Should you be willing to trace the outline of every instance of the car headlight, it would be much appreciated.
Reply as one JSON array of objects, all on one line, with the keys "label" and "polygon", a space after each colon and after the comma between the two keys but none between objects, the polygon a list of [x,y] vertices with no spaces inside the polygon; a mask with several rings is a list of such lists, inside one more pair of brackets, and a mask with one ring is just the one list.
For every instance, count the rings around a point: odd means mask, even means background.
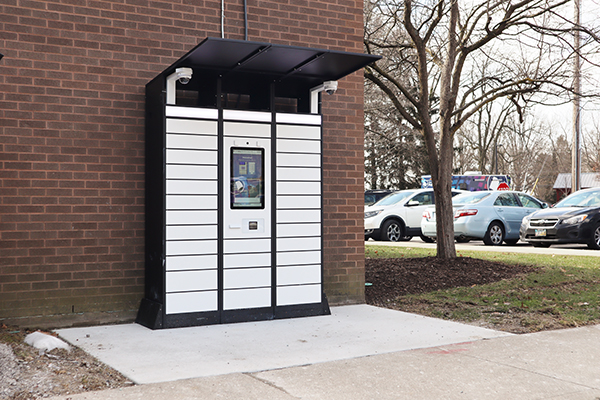
[{"label": "car headlight", "polygon": [[373,211],[368,211],[364,213],[364,218],[370,218],[375,216],[381,213],[383,211],[381,210],[375,210]]},{"label": "car headlight", "polygon": [[579,224],[581,223],[586,219],[588,215],[586,214],[581,214],[583,215],[578,215],[561,221],[561,224]]}]

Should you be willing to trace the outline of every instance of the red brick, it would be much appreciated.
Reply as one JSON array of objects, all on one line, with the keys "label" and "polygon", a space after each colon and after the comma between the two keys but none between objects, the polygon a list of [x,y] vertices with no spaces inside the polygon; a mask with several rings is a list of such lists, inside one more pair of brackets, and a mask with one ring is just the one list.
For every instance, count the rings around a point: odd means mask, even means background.
[{"label": "red brick", "polygon": [[[0,196],[0,261],[3,299],[19,290],[28,290],[26,301],[13,297],[10,309],[0,308],[0,320],[10,315],[22,317],[67,313],[76,310],[114,311],[135,308],[143,294],[144,268],[144,85],[206,36],[220,36],[220,1],[186,2],[134,0],[125,2],[89,1],[84,7],[72,0],[23,0],[3,5],[3,66],[0,70],[0,109],[5,110],[0,125],[0,184],[3,190]],[[341,80],[336,95],[324,99],[325,131],[324,143],[325,289],[332,304],[363,302],[364,275],[362,219],[362,76],[360,72]],[[351,0],[255,0],[249,3],[249,39],[301,46],[311,46],[362,52],[362,3]],[[226,3],[226,36],[243,39],[243,19],[241,3]],[[53,266],[42,281],[35,281],[35,286],[14,286],[19,279],[32,279],[42,266]],[[108,270],[110,275],[98,275],[95,271]],[[56,299],[49,306],[47,298]]]}]

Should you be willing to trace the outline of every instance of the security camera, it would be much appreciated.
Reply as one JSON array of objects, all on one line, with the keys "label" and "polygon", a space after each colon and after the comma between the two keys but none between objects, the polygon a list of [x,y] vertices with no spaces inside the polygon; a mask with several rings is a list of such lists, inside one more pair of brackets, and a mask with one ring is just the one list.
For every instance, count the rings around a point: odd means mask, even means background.
[{"label": "security camera", "polygon": [[192,68],[184,67],[182,68],[177,68],[175,73],[178,81],[182,84],[186,85],[187,84],[188,84],[192,77],[193,72]]},{"label": "security camera", "polygon": [[338,82],[336,81],[327,81],[323,83],[323,89],[327,94],[331,95],[336,91],[338,86]]},{"label": "security camera", "polygon": [[326,81],[321,84],[315,87],[310,90],[310,107],[311,113],[315,114],[318,113],[319,105],[318,107],[319,99],[318,94],[323,91],[330,95],[336,91],[338,87],[338,81]]},{"label": "security camera", "polygon": [[181,67],[183,68],[178,68],[166,78],[166,86],[167,104],[176,104],[176,82],[180,82],[180,83],[185,85],[189,83],[192,77],[193,69],[188,67]]}]

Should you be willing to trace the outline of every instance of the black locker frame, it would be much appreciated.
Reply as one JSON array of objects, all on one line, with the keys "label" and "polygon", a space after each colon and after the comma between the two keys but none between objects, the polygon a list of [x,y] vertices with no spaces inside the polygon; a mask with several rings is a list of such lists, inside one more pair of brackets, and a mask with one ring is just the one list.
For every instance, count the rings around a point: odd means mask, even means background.
[{"label": "black locker frame", "polygon": [[[336,80],[378,59],[378,56],[233,40],[208,38],[146,85],[146,177],[145,296],[142,300],[136,322],[153,329],[322,315],[331,313],[324,291],[320,303],[277,306],[277,251],[276,162],[277,142],[276,99],[278,94],[297,99],[296,107],[300,114],[309,114],[310,89],[328,80]],[[166,77],[182,66],[192,68],[195,76],[190,83],[192,91],[197,91],[196,103],[182,106],[209,108],[217,111],[218,164],[217,223],[217,281],[218,311],[197,312],[174,314],[166,314],[166,140]],[[224,109],[223,98],[228,88],[245,87],[257,94],[258,102],[249,106],[271,113],[271,263],[271,307],[223,310],[223,224],[224,218],[222,181],[229,178],[224,176]],[[321,160],[321,288],[323,284],[323,253],[322,164]],[[277,65],[278,57],[306,58],[290,70],[287,59],[282,61],[283,66]],[[321,121],[321,149],[320,156],[322,161],[322,133],[323,126]],[[238,60],[232,49],[241,50]],[[253,63],[257,64],[257,70],[250,67]]]}]

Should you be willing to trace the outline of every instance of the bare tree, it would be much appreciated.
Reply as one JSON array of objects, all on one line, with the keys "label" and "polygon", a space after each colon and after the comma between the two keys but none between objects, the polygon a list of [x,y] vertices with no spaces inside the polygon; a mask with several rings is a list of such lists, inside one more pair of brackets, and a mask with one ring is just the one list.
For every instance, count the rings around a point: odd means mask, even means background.
[{"label": "bare tree", "polygon": [[426,149],[421,134],[411,126],[403,123],[388,97],[374,87],[372,83],[365,81],[365,185],[372,189],[404,189],[417,187],[420,183],[420,177],[424,174],[429,174]]},{"label": "bare tree", "polygon": [[539,178],[546,178],[546,173],[555,171],[550,170],[548,136],[551,131],[550,127],[532,116],[521,123],[509,117],[506,128],[499,140],[502,145],[499,152],[500,167],[499,171],[510,176],[512,180],[512,184],[515,189],[527,192],[531,192],[537,188],[541,194],[541,184],[538,188]]},{"label": "bare tree", "polygon": [[582,169],[591,172],[600,172],[600,123],[594,118],[592,125],[588,126],[583,137],[582,161]]},{"label": "bare tree", "polygon": [[[426,145],[436,200],[437,230],[437,256],[446,259],[456,258],[454,238],[451,192],[454,135],[465,122],[481,108],[500,98],[508,98],[519,112],[531,93],[563,94],[571,89],[568,61],[574,49],[568,43],[574,25],[561,15],[561,10],[570,0],[486,0],[479,2],[465,2],[457,0],[414,1],[410,0],[369,0],[366,16],[375,22],[366,22],[365,47],[368,52],[384,55],[385,59],[366,69],[364,75],[388,96],[405,122],[421,132]],[[479,62],[486,62],[488,74],[482,76],[474,72]],[[584,40],[583,48],[596,37],[591,32]],[[396,80],[397,71],[403,71],[405,79]]]},{"label": "bare tree", "polygon": [[470,141],[466,140],[464,136],[457,136],[455,141],[454,154],[454,166],[453,175],[464,175],[467,173],[475,171],[480,171],[477,160],[479,156],[476,150],[471,146]]},{"label": "bare tree", "polygon": [[508,125],[511,121],[510,116],[514,110],[512,102],[506,101],[503,102],[497,101],[488,103],[479,109],[471,119],[467,120],[457,132],[457,136],[465,141],[466,145],[473,150],[476,163],[476,170],[484,174],[492,174],[496,173],[497,165],[497,151],[498,145],[502,145],[501,134],[508,129]]},{"label": "bare tree", "polygon": [[[552,136],[550,137],[551,147],[551,151],[550,167],[552,171],[569,173],[571,170],[571,157],[572,147],[567,138],[569,135],[565,133],[555,138]],[[553,193],[553,185],[556,180],[557,174],[553,173],[553,179],[549,182],[549,191]]]}]

